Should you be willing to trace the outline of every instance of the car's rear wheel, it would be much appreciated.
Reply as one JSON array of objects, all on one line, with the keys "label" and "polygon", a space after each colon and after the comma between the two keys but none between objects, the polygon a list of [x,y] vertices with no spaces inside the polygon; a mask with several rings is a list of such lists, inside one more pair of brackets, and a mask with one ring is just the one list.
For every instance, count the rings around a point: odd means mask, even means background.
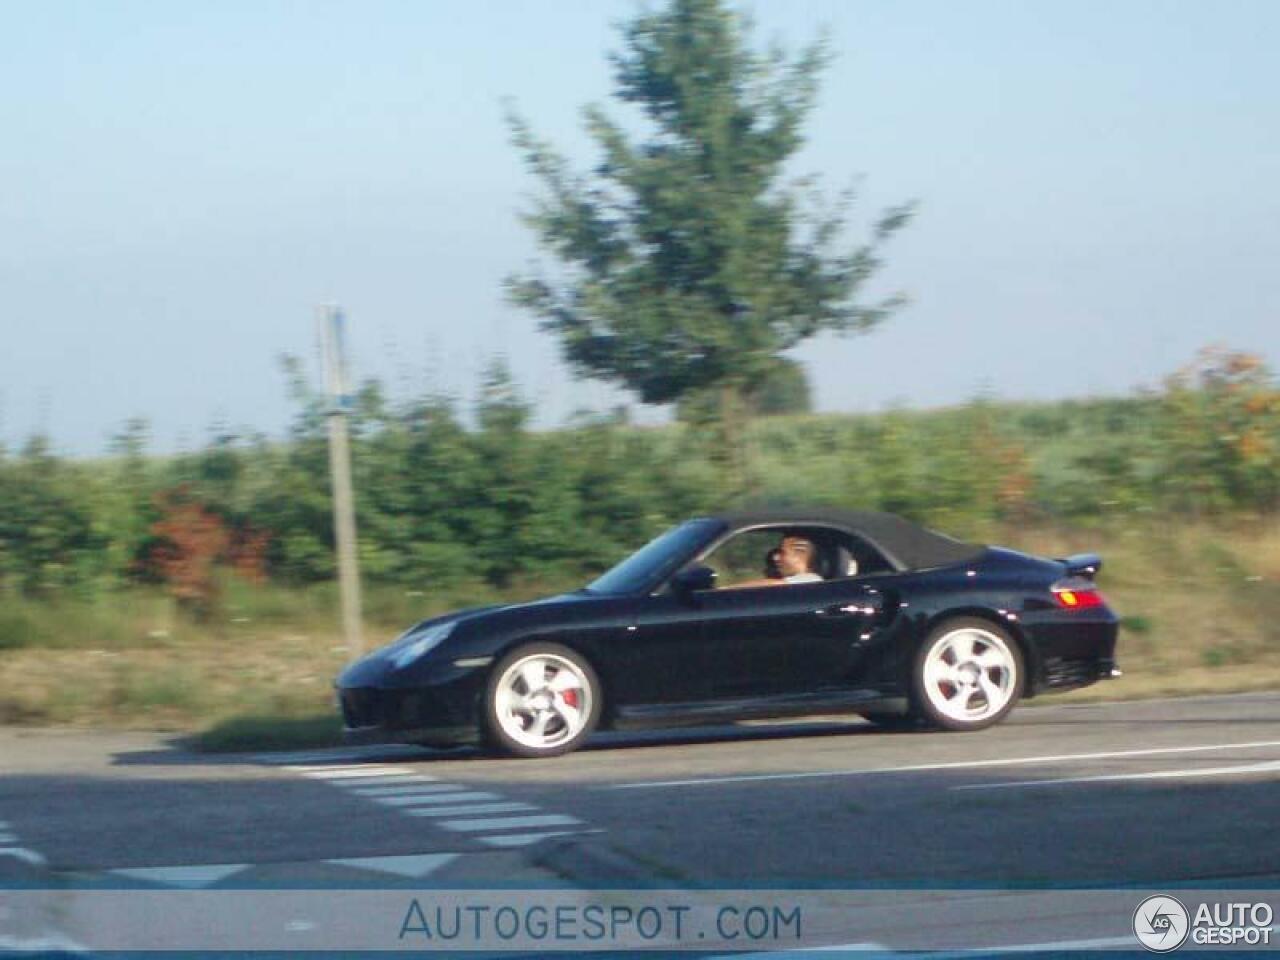
[{"label": "car's rear wheel", "polygon": [[949,730],[976,730],[998,723],[1011,711],[1019,698],[1023,681],[1023,659],[1018,645],[1008,633],[990,622],[973,617],[948,620],[935,628],[921,646],[914,665],[913,690],[915,707],[930,723]]},{"label": "car's rear wheel", "polygon": [[523,757],[553,756],[569,752],[581,744],[596,726],[602,705],[599,681],[589,663],[573,650],[554,644],[533,644],[516,649],[502,659],[491,673],[484,704],[484,725],[490,742],[503,751]]}]

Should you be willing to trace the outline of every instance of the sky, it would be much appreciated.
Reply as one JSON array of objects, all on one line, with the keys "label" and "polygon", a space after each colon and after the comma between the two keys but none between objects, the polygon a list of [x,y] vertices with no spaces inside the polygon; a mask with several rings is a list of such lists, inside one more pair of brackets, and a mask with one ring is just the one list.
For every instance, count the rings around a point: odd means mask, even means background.
[{"label": "sky", "polygon": [[[12,448],[39,431],[68,454],[99,454],[130,417],[147,418],[156,450],[188,449],[228,426],[281,434],[293,413],[278,357],[296,353],[316,371],[316,306],[337,301],[347,312],[354,373],[381,378],[396,398],[443,391],[471,401],[479,372],[496,354],[506,357],[543,427],[626,401],[613,387],[571,379],[550,336],[503,299],[502,279],[540,257],[518,215],[536,190],[503,126],[504,97],[583,169],[597,158],[580,125],[581,107],[597,102],[623,121],[635,115],[612,101],[607,52],[618,47],[617,25],[642,7],[617,0],[225,0],[160,4],[119,0],[5,0],[0,3],[0,445]],[[1280,368],[1280,2],[1156,0],[754,0],[755,38],[796,49],[826,29],[835,55],[792,172],[817,174],[832,193],[856,183],[860,197],[850,241],[882,207],[915,199],[918,217],[893,242],[873,293],[907,292],[912,304],[870,336],[819,339],[800,348],[821,411],[957,404],[979,393],[1014,400],[1120,393],[1157,383],[1211,341],[1258,353]]]}]

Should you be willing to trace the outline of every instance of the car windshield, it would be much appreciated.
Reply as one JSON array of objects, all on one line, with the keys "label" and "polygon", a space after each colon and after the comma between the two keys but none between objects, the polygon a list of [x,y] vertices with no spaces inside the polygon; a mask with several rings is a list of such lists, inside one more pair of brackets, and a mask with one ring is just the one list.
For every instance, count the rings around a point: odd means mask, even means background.
[{"label": "car windshield", "polygon": [[586,589],[592,593],[616,595],[636,592],[660,581],[672,573],[708,541],[721,523],[712,519],[701,519],[687,522],[669,530],[653,540],[588,585]]}]

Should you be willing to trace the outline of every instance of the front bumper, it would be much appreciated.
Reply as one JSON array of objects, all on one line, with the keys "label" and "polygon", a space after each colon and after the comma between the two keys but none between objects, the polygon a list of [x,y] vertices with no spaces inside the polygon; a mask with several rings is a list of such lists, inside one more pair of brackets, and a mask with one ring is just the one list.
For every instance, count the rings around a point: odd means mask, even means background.
[{"label": "front bumper", "polygon": [[358,685],[338,685],[336,692],[344,727],[344,739],[353,743],[415,743],[437,745],[456,745],[476,742],[479,738],[480,705],[484,686],[483,672],[453,673],[446,681],[413,687],[383,686],[370,683]]}]

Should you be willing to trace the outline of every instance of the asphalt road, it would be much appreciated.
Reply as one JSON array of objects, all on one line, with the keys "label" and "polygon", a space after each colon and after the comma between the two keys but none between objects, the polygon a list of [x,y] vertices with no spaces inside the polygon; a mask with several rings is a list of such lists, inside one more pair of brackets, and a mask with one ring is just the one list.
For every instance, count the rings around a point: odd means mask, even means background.
[{"label": "asphalt road", "polygon": [[361,870],[437,885],[563,881],[579,884],[745,887],[796,886],[951,888],[1129,884],[1157,888],[1178,884],[1280,886],[1280,693],[1115,704],[1027,706],[997,728],[974,734],[886,733],[856,721],[824,721],[598,737],[587,750],[552,760],[526,761],[404,748],[367,748],[286,755],[211,757],[186,753],[160,735],[0,729],[0,848],[63,874],[133,876],[175,886],[230,884],[251,875],[257,882],[353,881]]}]

